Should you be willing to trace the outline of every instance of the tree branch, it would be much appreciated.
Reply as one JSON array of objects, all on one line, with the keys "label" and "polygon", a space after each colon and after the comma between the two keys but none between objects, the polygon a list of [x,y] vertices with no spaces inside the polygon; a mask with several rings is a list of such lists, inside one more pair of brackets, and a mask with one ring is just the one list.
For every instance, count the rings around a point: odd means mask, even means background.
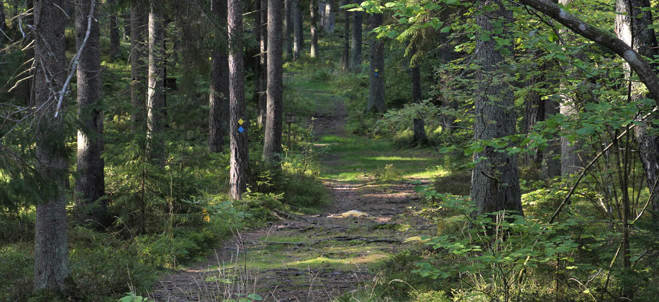
[{"label": "tree branch", "polygon": [[641,81],[645,84],[656,103],[659,107],[659,80],[650,64],[639,54],[623,41],[617,38],[612,34],[584,22],[556,4],[549,0],[519,0],[519,2],[532,7],[562,24],[576,33],[612,51],[622,57],[640,77]]}]

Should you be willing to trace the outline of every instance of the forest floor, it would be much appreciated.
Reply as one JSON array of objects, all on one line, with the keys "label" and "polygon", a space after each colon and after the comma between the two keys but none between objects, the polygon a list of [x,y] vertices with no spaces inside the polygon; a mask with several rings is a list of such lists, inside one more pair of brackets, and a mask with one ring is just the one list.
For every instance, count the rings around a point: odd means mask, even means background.
[{"label": "forest floor", "polygon": [[432,177],[442,173],[442,167],[427,149],[396,150],[390,142],[352,136],[345,133],[346,112],[343,99],[328,92],[315,90],[304,94],[327,103],[312,117],[315,152],[320,153],[321,178],[331,194],[333,202],[318,214],[292,215],[270,224],[266,227],[235,234],[233,239],[222,244],[206,262],[182,269],[163,278],[150,296],[157,301],[218,301],[228,298],[246,297],[250,294],[257,294],[266,301],[332,301],[338,297],[373,284],[378,277],[378,268],[394,254],[417,243],[420,235],[433,233],[433,225],[416,215],[419,198],[414,190],[416,185],[430,182]]}]

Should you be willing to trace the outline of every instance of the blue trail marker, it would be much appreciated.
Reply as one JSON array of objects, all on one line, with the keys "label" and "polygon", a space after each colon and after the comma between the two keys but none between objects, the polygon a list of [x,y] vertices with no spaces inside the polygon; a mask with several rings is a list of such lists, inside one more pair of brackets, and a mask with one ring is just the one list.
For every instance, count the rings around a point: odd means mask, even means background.
[{"label": "blue trail marker", "polygon": [[245,130],[241,125],[238,129],[238,132],[243,133]]}]

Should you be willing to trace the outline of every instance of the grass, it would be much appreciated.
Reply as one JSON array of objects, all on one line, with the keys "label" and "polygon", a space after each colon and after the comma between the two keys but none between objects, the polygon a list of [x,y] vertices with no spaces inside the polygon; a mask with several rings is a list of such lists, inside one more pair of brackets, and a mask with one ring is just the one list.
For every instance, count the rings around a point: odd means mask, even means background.
[{"label": "grass", "polygon": [[388,173],[392,174],[389,180],[430,179],[450,174],[449,170],[443,168],[444,159],[436,154],[432,149],[399,149],[390,141],[383,139],[374,139],[354,136],[344,137],[329,135],[319,138],[316,144],[320,148],[319,152],[326,160],[336,158],[331,165],[324,165],[321,170],[321,178],[353,182],[367,180],[376,180]]}]

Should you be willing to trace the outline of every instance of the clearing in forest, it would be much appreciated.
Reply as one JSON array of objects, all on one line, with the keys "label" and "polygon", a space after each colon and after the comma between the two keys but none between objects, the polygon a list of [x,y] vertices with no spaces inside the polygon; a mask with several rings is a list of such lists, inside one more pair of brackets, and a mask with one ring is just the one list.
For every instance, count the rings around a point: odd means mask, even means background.
[{"label": "clearing in forest", "polygon": [[308,91],[308,87],[299,89],[307,89],[304,94],[323,103],[312,120],[315,152],[320,154],[321,178],[331,194],[333,202],[318,215],[296,215],[272,223],[261,229],[236,234],[232,240],[225,242],[207,262],[182,270],[163,279],[151,296],[158,301],[215,301],[238,296],[244,297],[256,293],[266,301],[328,301],[373,282],[382,263],[397,252],[414,244],[416,236],[433,233],[433,225],[414,214],[419,199],[414,191],[415,186],[443,173],[439,160],[427,150],[396,150],[390,142],[351,136],[344,131],[346,112],[342,98],[322,90]]}]

